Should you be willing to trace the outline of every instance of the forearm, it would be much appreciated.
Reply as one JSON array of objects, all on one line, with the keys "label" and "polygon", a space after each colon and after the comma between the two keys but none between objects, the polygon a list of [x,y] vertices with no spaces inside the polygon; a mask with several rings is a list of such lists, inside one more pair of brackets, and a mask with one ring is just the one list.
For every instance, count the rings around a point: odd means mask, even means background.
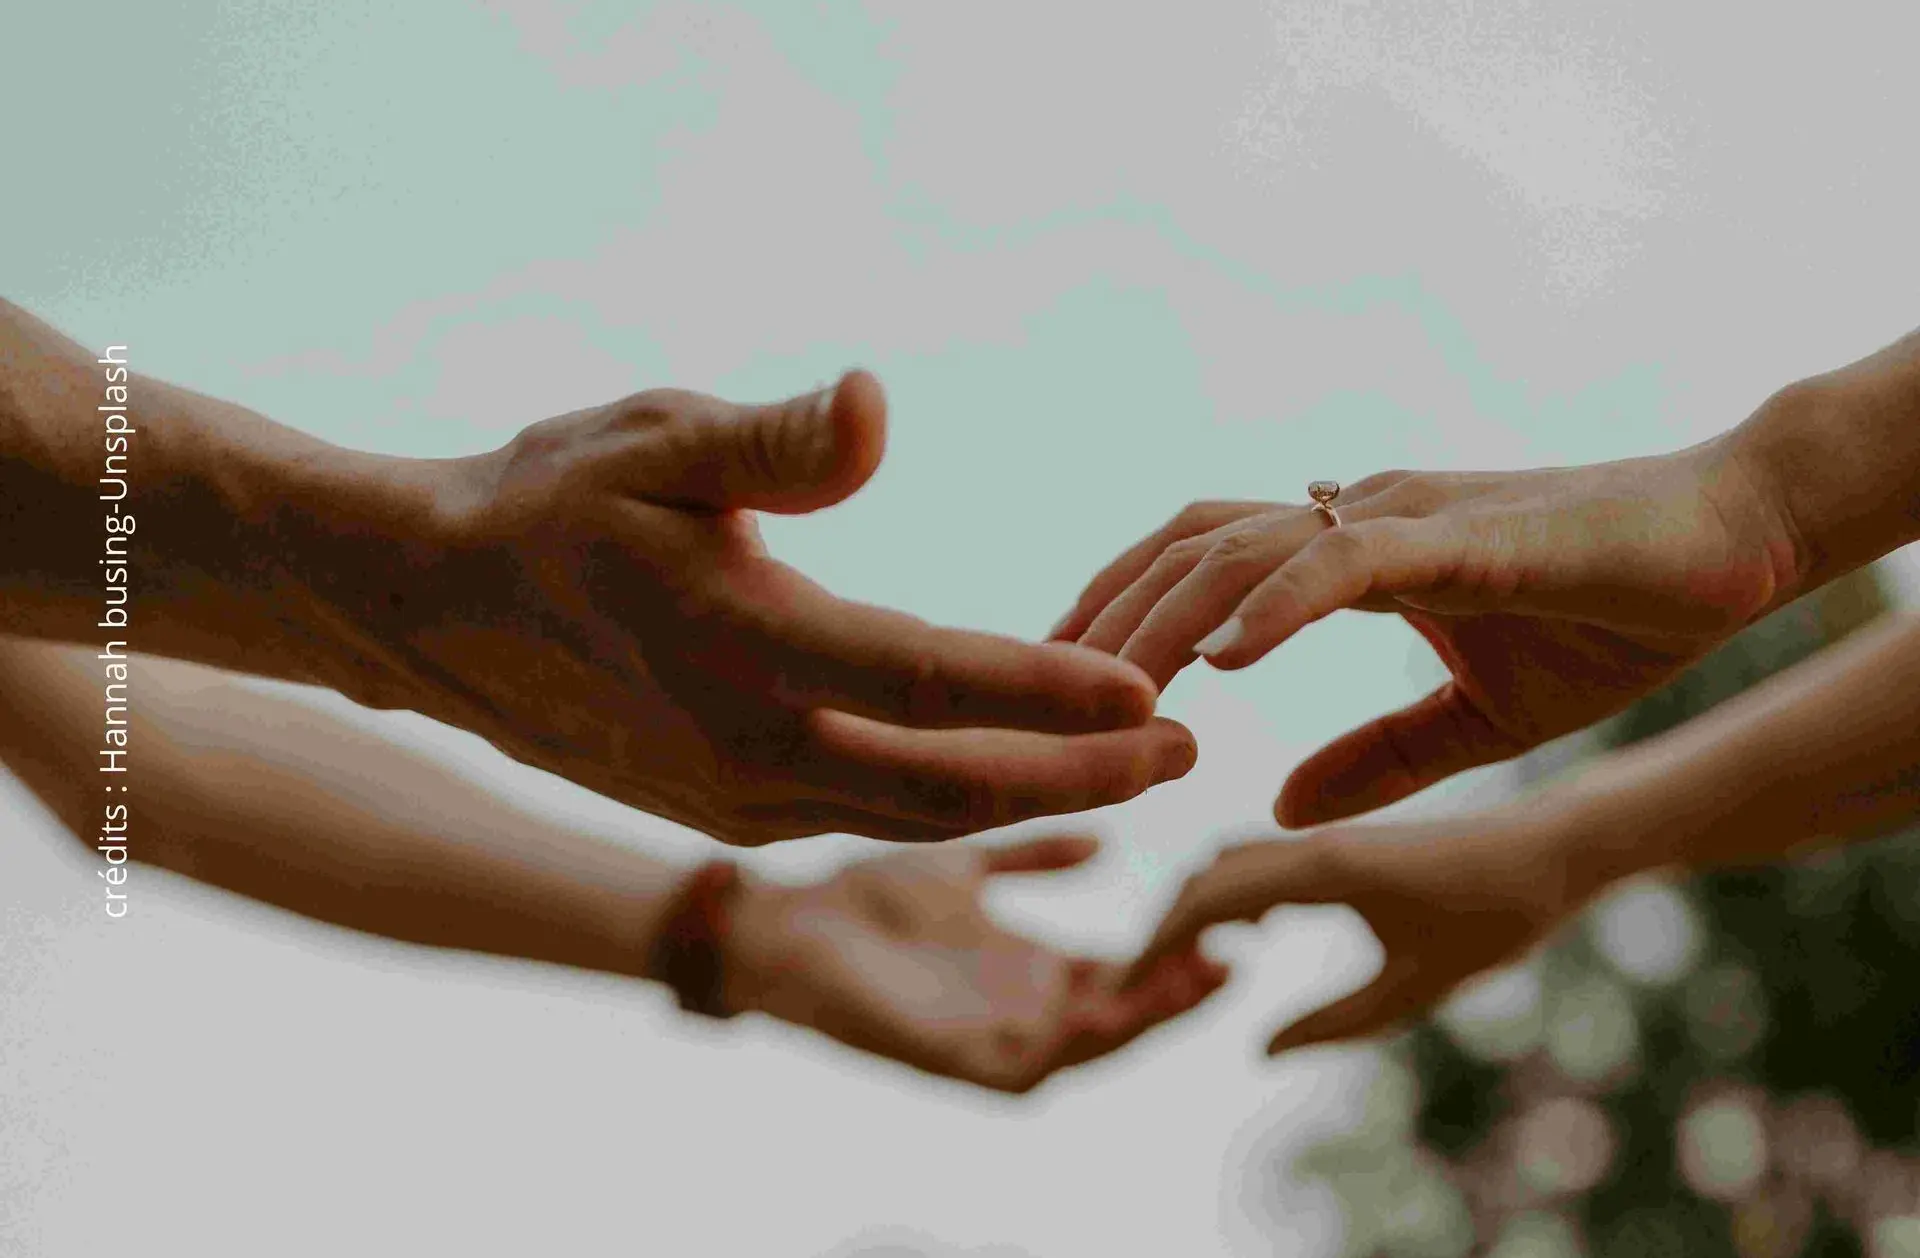
[{"label": "forearm", "polygon": [[[405,941],[528,958],[624,974],[639,974],[680,872],[673,866],[522,814],[432,760],[296,702],[257,692],[221,675],[164,660],[138,659],[130,735],[141,765],[126,817],[129,856],[324,921]],[[92,852],[102,828],[103,807],[94,762],[99,704],[98,666],[89,652],[0,638],[0,756]]]},{"label": "forearm", "polygon": [[1775,508],[1778,523],[1793,548],[1792,579],[1783,582],[1776,606],[1920,538],[1920,330],[1865,358],[1783,389],[1723,440]]},{"label": "forearm", "polygon": [[395,691],[404,668],[365,626],[372,610],[419,587],[445,493],[444,463],[373,456],[335,447],[236,406],[138,375],[73,342],[18,308],[0,300],[0,632],[70,642],[126,641],[133,649],[335,688],[362,700]]},{"label": "forearm", "polygon": [[1920,615],[1895,615],[1658,738],[1607,757],[1553,792],[1545,805],[1562,809],[1567,823],[1558,827],[1575,887],[1592,889],[1639,870],[1670,865],[1698,868],[1781,859],[1817,843],[1870,836],[1920,812]]}]

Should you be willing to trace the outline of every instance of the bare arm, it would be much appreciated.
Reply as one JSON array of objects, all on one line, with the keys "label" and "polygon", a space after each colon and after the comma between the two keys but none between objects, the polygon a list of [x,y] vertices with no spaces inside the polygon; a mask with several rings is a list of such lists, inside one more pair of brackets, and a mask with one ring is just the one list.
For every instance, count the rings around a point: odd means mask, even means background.
[{"label": "bare arm", "polygon": [[1602,759],[1543,804],[1567,817],[1561,841],[1576,889],[1595,889],[1618,876],[1671,863],[1695,868],[1778,859],[1810,844],[1870,835],[1920,813],[1920,615],[1897,614],[1664,735]]},{"label": "bare arm", "polygon": [[[404,673],[368,622],[368,610],[404,597],[439,536],[452,463],[382,457],[338,448],[237,406],[134,373],[121,353],[89,351],[17,306],[0,299],[0,632],[71,642],[121,638],[151,652],[261,675],[322,684],[365,702],[398,701]],[[132,591],[125,604],[109,599],[109,584]]]},{"label": "bare arm", "polygon": [[663,388],[530,425],[500,450],[447,460],[400,459],[334,447],[239,407],[134,374],[0,301],[0,633],[69,642],[123,641],[127,649],[328,687],[370,707],[408,709],[480,735],[511,757],[740,846],[836,831],[907,841],[948,838],[1029,818],[1116,803],[1191,767],[1191,734],[1152,715],[1154,688],[1135,668],[1094,652],[933,626],[901,612],[840,600],[768,554],[754,512],[813,512],[847,498],[875,471],[884,445],[885,399],[876,380],[859,372],[818,393],[759,407]]},{"label": "bare arm", "polygon": [[[135,657],[128,731],[139,769],[125,798],[128,854],[138,860],[325,921],[410,942],[511,955],[636,976],[680,870],[661,861],[521,812],[432,759],[298,702],[253,690],[227,674],[162,659]],[[101,709],[100,666],[89,651],[0,638],[0,756],[92,852],[113,794],[102,793],[103,775],[93,771]]]},{"label": "bare arm", "polygon": [[1363,915],[1384,948],[1383,968],[1373,982],[1274,1035],[1269,1052],[1381,1032],[1429,1008],[1464,980],[1517,957],[1617,879],[1661,866],[1695,869],[1782,859],[1816,845],[1867,838],[1920,813],[1920,615],[1895,615],[1660,736],[1602,758],[1570,780],[1496,808],[1422,821],[1330,825],[1296,841],[1259,841],[1231,847],[1190,879],[1137,965],[1144,974],[1157,958],[1188,947],[1210,923],[1256,919],[1284,903],[1345,903]]},{"label": "bare arm", "polygon": [[[528,815],[427,757],[292,699],[251,689],[230,675],[165,660],[136,658],[130,734],[139,764],[119,835],[131,857],[327,922],[426,946],[481,951],[645,978],[652,942],[679,891],[681,871],[643,853]],[[1226,975],[1195,952],[1171,961],[1145,987],[1119,992],[1120,966],[1057,952],[999,928],[984,912],[979,893],[992,876],[1071,868],[1094,854],[1088,840],[1055,837],[999,848],[941,845],[860,862],[817,884],[787,887],[748,877],[727,903],[719,999],[727,1011],[765,1013],[905,1064],[1005,1091],[1024,1092],[1061,1068],[1112,1051],[1218,988]],[[0,756],[94,853],[107,798],[91,760],[100,717],[99,665],[92,652],[0,637]]]},{"label": "bare arm", "polygon": [[1920,329],[1881,349],[1845,366],[1788,387],[1722,440],[1739,460],[1749,467],[1789,533],[1794,549],[1794,578],[1772,603],[1774,607],[1920,538]]}]

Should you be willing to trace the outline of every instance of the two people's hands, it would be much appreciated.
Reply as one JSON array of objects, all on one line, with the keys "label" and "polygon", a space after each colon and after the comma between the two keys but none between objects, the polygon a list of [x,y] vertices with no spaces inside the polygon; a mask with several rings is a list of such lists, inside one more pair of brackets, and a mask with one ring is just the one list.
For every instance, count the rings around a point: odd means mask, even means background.
[{"label": "two people's hands", "polygon": [[[1452,676],[1429,696],[1337,738],[1294,769],[1275,803],[1275,817],[1289,828],[1342,821],[1400,799],[1461,771],[1517,755],[1616,712],[1667,682],[1796,589],[1800,557],[1786,514],[1734,443],[1722,439],[1666,456],[1584,467],[1501,473],[1381,473],[1350,487],[1337,499],[1338,526],[1307,507],[1261,502],[1198,502],[1105,567],[1051,635],[1131,660],[1163,687],[1200,655],[1225,670],[1248,666],[1312,623],[1343,607],[1398,614],[1431,645]],[[1369,985],[1274,1035],[1269,1052],[1379,1033],[1426,1010],[1474,974],[1519,956],[1598,889],[1578,882],[1565,855],[1578,827],[1563,811],[1531,806],[1420,823],[1332,826],[1301,839],[1232,846],[1188,882],[1131,976],[1191,947],[1208,924],[1257,918],[1280,903],[1346,903],[1361,913],[1384,947],[1384,968]]]},{"label": "two people's hands", "polygon": [[882,456],[885,402],[874,378],[855,372],[831,388],[782,404],[745,408],[686,391],[657,390],[532,426],[499,452],[449,463],[418,587],[356,610],[371,655],[402,680],[372,702],[411,708],[481,734],[512,757],[739,846],[834,831],[895,840],[939,840],[1047,814],[1075,812],[1121,801],[1187,771],[1197,754],[1187,729],[1152,716],[1155,688],[1134,665],[1091,650],[935,627],[904,614],[839,599],[766,553],[752,512],[811,512],[847,498],[869,478]]},{"label": "two people's hands", "polygon": [[1093,840],[1056,835],[998,848],[954,844],[898,852],[854,864],[820,884],[796,887],[753,883],[741,894],[724,956],[725,1004],[816,1028],[842,1042],[931,1072],[1007,1092],[1024,1093],[1058,1070],[1112,1052],[1151,1027],[1192,1007],[1225,982],[1226,970],[1202,955],[1192,941],[1160,941],[1152,961],[1136,968],[1136,980],[1123,985],[1124,966],[1089,958],[1067,956],[996,926],[979,903],[987,881],[997,875],[1071,869],[1095,854]]}]

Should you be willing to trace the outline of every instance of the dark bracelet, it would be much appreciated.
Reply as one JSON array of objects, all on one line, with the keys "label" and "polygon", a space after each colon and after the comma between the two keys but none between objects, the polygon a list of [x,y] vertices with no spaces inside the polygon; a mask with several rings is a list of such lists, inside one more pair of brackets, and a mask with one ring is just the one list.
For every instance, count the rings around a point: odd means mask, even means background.
[{"label": "dark bracelet", "polygon": [[698,867],[685,879],[667,913],[666,920],[649,951],[646,975],[664,983],[674,992],[682,1010],[714,1018],[731,1018],[739,1011],[727,1008],[724,997],[724,969],[721,949],[729,930],[728,904],[741,882],[738,868],[731,860],[716,859]]}]

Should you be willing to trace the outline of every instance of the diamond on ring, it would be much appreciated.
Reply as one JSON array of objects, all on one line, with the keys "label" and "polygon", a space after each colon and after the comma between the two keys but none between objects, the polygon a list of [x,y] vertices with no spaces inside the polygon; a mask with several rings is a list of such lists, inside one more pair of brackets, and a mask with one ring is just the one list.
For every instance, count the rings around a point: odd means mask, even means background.
[{"label": "diamond on ring", "polygon": [[1337,513],[1331,504],[1339,495],[1341,487],[1337,481],[1327,480],[1315,480],[1308,483],[1308,494],[1314,503],[1311,511],[1324,515],[1332,526],[1339,527],[1341,522]]}]

